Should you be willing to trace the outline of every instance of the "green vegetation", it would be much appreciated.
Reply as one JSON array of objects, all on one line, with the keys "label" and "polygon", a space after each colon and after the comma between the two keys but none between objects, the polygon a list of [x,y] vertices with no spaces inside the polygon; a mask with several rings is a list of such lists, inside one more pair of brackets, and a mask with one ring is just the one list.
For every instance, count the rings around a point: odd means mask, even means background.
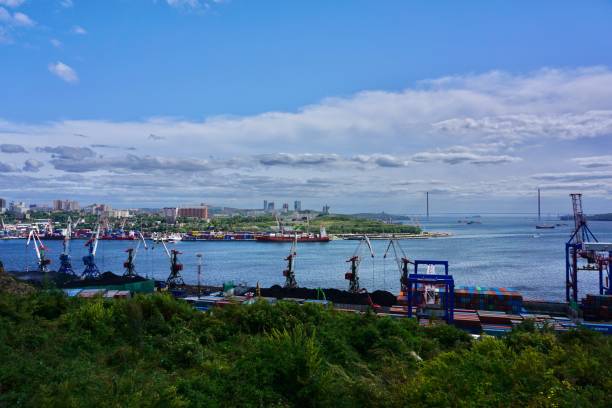
[{"label": "green vegetation", "polygon": [[[612,221],[612,213],[604,213],[602,214],[595,214],[587,215],[587,219],[593,221]],[[561,220],[566,221],[574,221],[574,219],[573,215],[565,215],[560,217]]]},{"label": "green vegetation", "polygon": [[[168,223],[163,216],[155,214],[137,214],[126,221],[125,228],[145,232],[177,232],[188,233],[194,231],[203,231],[211,229],[222,231],[242,231],[261,232],[273,230],[277,227],[277,221],[273,215],[248,216],[214,217],[209,221],[191,218],[178,218],[176,224]],[[321,226],[325,226],[328,234],[355,233],[359,234],[398,233],[417,234],[421,232],[420,228],[412,225],[390,224],[381,219],[373,218],[367,218],[363,215],[356,216],[350,215],[325,215],[309,214],[310,219],[307,221],[305,216],[299,219],[293,219],[289,216],[282,220],[284,226],[293,228],[298,231],[318,232]],[[59,212],[45,212],[39,211],[32,214],[32,218],[48,218],[65,226],[69,215],[74,223],[78,218],[84,221],[79,224],[79,228],[94,228],[98,217],[91,215],[79,215],[79,213]],[[116,227],[120,224],[122,220],[111,220],[110,224]]]},{"label": "green vegetation", "polygon": [[322,215],[310,221],[311,228],[317,229],[322,225],[326,227],[327,232],[331,234],[354,233],[362,233],[366,234],[377,233],[397,233],[418,234],[422,231],[419,227],[411,225],[391,224],[387,224],[382,221],[370,219],[360,218],[348,215]]},{"label": "green vegetation", "polygon": [[514,407],[609,406],[612,389],[612,345],[610,339],[595,333],[581,331],[558,335],[536,329],[527,323],[503,339],[472,340],[467,334],[448,326],[419,327],[414,320],[385,318],[336,312],[316,305],[299,306],[288,302],[272,306],[262,302],[249,306],[233,306],[206,313],[197,312],[185,303],[164,295],[140,296],[130,300],[70,299],[59,293],[40,293],[26,296],[0,295],[0,406],[189,407],[261,406],[382,407],[390,406],[473,407],[509,406]]}]

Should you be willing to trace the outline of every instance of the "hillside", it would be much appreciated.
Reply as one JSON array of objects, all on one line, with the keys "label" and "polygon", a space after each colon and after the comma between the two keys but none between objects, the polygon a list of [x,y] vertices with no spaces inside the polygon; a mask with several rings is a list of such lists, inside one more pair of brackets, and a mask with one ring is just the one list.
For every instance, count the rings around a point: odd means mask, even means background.
[{"label": "hillside", "polygon": [[329,234],[356,233],[397,233],[418,234],[422,231],[419,227],[411,225],[393,224],[389,224],[379,220],[357,217],[350,215],[322,215],[310,221],[310,225],[311,229],[317,229],[324,225]]},{"label": "hillside", "polygon": [[6,273],[3,266],[2,261],[0,261],[0,295],[4,296],[6,294],[29,294],[34,292],[34,288],[27,284],[18,281],[13,277]]},{"label": "hillside", "polygon": [[58,293],[41,293],[25,297],[0,296],[0,406],[44,407],[48,406],[95,407],[136,406],[140,407],[243,406],[309,407],[476,406],[484,407],[553,406],[608,407],[612,390],[612,345],[610,339],[592,332],[576,332],[558,335],[525,324],[503,339],[487,338],[475,341],[465,333],[448,326],[421,327],[412,319],[395,319],[333,311],[317,305],[300,305],[282,302],[274,306],[262,302],[249,306],[229,306],[211,313],[197,312],[187,304],[164,295],[141,296],[131,300],[69,299]]},{"label": "hillside", "polygon": [[[604,213],[606,214],[601,214],[587,215],[587,219],[589,220],[598,221],[612,221],[612,213]],[[565,215],[560,217],[561,220],[571,221],[575,220],[574,219],[573,215]]]}]

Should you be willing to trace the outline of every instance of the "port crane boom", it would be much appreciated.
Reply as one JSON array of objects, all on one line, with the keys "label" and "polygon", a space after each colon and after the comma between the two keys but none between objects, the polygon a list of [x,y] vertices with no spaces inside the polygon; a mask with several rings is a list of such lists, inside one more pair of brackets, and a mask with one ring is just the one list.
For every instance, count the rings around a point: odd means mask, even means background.
[{"label": "port crane boom", "polygon": [[350,263],[350,268],[349,272],[345,273],[345,279],[349,281],[349,291],[356,293],[366,291],[360,288],[358,272],[359,270],[359,266],[361,262],[360,251],[365,245],[369,250],[371,257],[374,258],[375,256],[371,243],[367,235],[364,235],[352,256],[345,262]]},{"label": "port crane boom", "polygon": [[582,208],[582,194],[576,193],[570,194],[572,203],[575,226],[574,231],[565,245],[566,261],[566,300],[575,304],[578,302],[578,271],[594,271],[598,272],[599,278],[599,295],[612,295],[612,289],[610,283],[610,266],[612,263],[612,243],[607,243],[599,242],[590,229],[587,223],[587,219]]},{"label": "port crane boom", "polygon": [[48,266],[51,262],[51,260],[46,258],[45,254],[47,249],[42,242],[39,235],[37,228],[30,230],[26,244],[26,248],[33,241],[38,263],[38,271],[42,273],[48,272]]},{"label": "port crane boom", "polygon": [[402,293],[406,293],[408,289],[408,279],[409,269],[408,265],[410,264],[414,265],[413,261],[409,260],[403,249],[399,244],[399,241],[395,238],[391,238],[389,242],[384,254],[383,258],[387,258],[390,249],[393,249],[394,256],[398,269],[400,273],[400,290]]},{"label": "port crane boom", "polygon": [[166,278],[166,283],[169,288],[173,288],[185,285],[181,272],[183,269],[183,264],[179,263],[178,256],[182,253],[177,250],[173,249],[169,251],[164,241],[161,241],[163,245],[164,249],[170,260],[170,273],[167,279]]},{"label": "port crane boom", "polygon": [[287,269],[282,272],[285,277],[285,283],[284,288],[296,288],[297,284],[295,276],[295,259],[297,255],[297,234],[296,234],[291,246],[289,254],[285,259],[287,262]]},{"label": "port crane boom", "polygon": [[123,276],[128,276],[133,277],[137,275],[135,268],[135,260],[142,242],[146,251],[147,245],[143,235],[139,230],[138,233],[138,242],[136,248],[129,248],[125,251],[128,253],[128,258],[124,264],[125,271]]},{"label": "port crane boom", "polygon": [[64,236],[63,245],[63,251],[60,255],[60,267],[58,272],[72,275],[76,275],[71,264],[70,249],[70,242],[72,234],[72,222],[70,217],[68,217],[66,231]]},{"label": "port crane boom", "polygon": [[95,234],[89,239],[85,245],[89,250],[89,254],[82,258],[85,265],[85,269],[82,275],[83,279],[93,278],[94,279],[99,277],[100,273],[98,268],[95,262],[95,258],[97,250],[99,240],[100,230],[100,224],[98,224],[96,230]]}]

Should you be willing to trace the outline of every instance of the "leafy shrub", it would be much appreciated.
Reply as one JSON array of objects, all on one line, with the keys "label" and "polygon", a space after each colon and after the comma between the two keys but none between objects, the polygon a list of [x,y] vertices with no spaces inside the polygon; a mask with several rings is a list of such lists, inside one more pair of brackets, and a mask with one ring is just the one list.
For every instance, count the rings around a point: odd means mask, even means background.
[{"label": "leafy shrub", "polygon": [[412,405],[481,407],[498,406],[608,406],[612,388],[612,346],[610,338],[582,330],[558,334],[526,324],[501,339],[487,338],[473,341],[468,334],[448,326],[421,327],[413,320],[341,313],[318,306],[281,302],[272,306],[263,301],[249,306],[231,306],[205,313],[197,312],[187,304],[165,295],[137,296],[129,300],[67,299],[61,293],[40,293],[27,296],[0,296],[0,406],[230,406],[379,407]]}]

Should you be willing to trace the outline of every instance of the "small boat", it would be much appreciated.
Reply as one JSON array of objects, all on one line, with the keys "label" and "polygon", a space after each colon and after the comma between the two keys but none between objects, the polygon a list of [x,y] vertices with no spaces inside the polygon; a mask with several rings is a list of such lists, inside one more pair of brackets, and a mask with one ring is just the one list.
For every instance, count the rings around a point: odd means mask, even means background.
[{"label": "small boat", "polygon": [[181,234],[177,233],[172,233],[174,234],[171,234],[166,237],[166,241],[171,242],[175,242],[182,241],[183,238]]},{"label": "small boat", "polygon": [[555,227],[554,225],[548,224],[538,224],[534,227],[537,229],[554,229]]},{"label": "small boat", "polygon": [[181,234],[177,233],[167,234],[166,235],[159,233],[155,233],[155,232],[151,234],[151,239],[155,242],[162,242],[175,243],[179,241],[182,241],[183,238]]},{"label": "small boat", "polygon": [[535,228],[538,229],[554,229],[556,225],[551,224],[541,223],[541,205],[540,194],[540,190],[538,187],[538,224],[536,224]]}]

